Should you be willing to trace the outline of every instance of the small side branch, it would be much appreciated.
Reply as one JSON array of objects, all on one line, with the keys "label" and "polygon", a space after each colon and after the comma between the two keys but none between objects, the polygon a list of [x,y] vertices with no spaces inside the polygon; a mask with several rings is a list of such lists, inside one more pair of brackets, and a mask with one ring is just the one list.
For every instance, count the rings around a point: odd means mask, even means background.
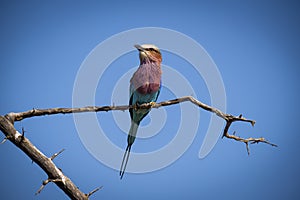
[{"label": "small side branch", "polygon": [[246,146],[246,149],[249,156],[250,154],[249,144],[264,143],[268,144],[272,146],[277,147],[277,145],[268,141],[264,138],[263,137],[257,138],[253,138],[251,137],[246,139],[244,138],[239,137],[235,135],[235,131],[232,135],[226,132],[224,136],[224,137],[235,140],[240,142],[244,142]]},{"label": "small side branch", "polygon": [[50,158],[52,160],[55,158],[65,150],[66,149],[63,149],[58,152],[52,155]]},{"label": "small side branch", "polygon": [[93,190],[87,194],[85,195],[88,197],[89,197],[93,194],[101,189],[102,189],[103,186],[101,186]]},{"label": "small side branch", "polygon": [[48,179],[44,181],[43,181],[41,186],[35,194],[36,195],[38,195],[44,188],[49,182],[60,182],[63,180],[59,179]]},{"label": "small side branch", "polygon": [[235,135],[235,132],[232,133],[234,134],[229,134],[228,131],[232,123],[236,121],[239,121],[251,123],[252,126],[256,125],[254,120],[250,120],[243,117],[241,116],[243,115],[236,116],[230,115],[226,114],[228,115],[224,118],[226,120],[226,124],[223,132],[223,136],[221,137],[225,137],[237,141],[245,143],[248,155],[250,155],[249,142],[250,144],[261,143],[265,143],[275,147],[277,147],[277,145],[272,143],[268,141],[264,138],[263,137],[257,138],[253,138],[251,137],[246,139],[246,138],[239,137]]},{"label": "small side branch", "polygon": [[8,140],[6,136],[1,142],[0,144],[3,144]]}]

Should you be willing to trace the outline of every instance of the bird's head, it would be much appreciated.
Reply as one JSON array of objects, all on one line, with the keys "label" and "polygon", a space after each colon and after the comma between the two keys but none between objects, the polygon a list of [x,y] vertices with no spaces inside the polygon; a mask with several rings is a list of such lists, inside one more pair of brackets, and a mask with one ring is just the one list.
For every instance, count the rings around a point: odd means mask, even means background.
[{"label": "bird's head", "polygon": [[138,49],[139,53],[140,61],[141,63],[149,61],[152,62],[156,62],[160,64],[162,60],[161,52],[160,52],[159,48],[154,45],[150,44],[144,44],[142,45],[134,45],[134,47]]}]

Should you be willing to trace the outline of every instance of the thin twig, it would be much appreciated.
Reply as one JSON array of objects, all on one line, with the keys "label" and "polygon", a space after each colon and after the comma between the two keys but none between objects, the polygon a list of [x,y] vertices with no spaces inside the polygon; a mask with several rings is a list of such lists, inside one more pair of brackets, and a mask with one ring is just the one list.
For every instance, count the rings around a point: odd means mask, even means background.
[{"label": "thin twig", "polygon": [[93,190],[87,194],[85,195],[88,197],[89,197],[93,194],[101,189],[102,189],[103,186],[101,186]]},{"label": "thin twig", "polygon": [[62,182],[62,180],[60,179],[48,179],[44,181],[43,181],[41,186],[35,194],[36,195],[38,195],[44,188],[49,182]]},{"label": "thin twig", "polygon": [[22,137],[26,136],[25,135],[25,131],[26,132],[23,126],[22,128]]},{"label": "thin twig", "polygon": [[58,152],[52,155],[50,158],[52,160],[55,158],[65,150],[66,149],[63,149]]},{"label": "thin twig", "polygon": [[6,136],[1,142],[0,144],[4,144],[8,139]]},{"label": "thin twig", "polygon": [[22,133],[21,140],[22,142],[25,137],[25,132],[26,132],[23,126],[22,129]]},{"label": "thin twig", "polygon": [[249,142],[250,144],[261,143],[265,143],[275,147],[279,147],[277,145],[268,141],[264,138],[263,137],[257,138],[253,138],[251,137],[246,139],[244,138],[239,137],[233,134],[235,133],[235,132],[231,135],[227,133],[225,133],[224,137],[238,141],[243,142],[245,143],[246,147],[246,148],[248,155],[250,155]]}]

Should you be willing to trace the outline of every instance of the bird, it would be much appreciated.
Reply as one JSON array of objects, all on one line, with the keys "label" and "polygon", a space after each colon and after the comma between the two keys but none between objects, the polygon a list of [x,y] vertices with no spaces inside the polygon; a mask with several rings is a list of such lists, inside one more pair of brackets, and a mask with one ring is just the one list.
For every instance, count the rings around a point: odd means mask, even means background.
[{"label": "bird", "polygon": [[[161,78],[162,72],[161,68],[162,56],[159,48],[152,44],[145,44],[141,45],[133,45],[139,51],[139,56],[140,64],[138,68],[135,72],[130,80],[129,97],[129,106],[137,106],[146,103],[152,103],[156,102],[161,90]],[[120,170],[120,178],[121,180],[125,172],[129,157],[131,149],[131,147],[135,140],[140,123],[146,115],[150,112],[151,108],[149,109],[139,109],[131,108],[129,109],[131,120],[131,125],[128,133],[126,150],[124,154]]]}]

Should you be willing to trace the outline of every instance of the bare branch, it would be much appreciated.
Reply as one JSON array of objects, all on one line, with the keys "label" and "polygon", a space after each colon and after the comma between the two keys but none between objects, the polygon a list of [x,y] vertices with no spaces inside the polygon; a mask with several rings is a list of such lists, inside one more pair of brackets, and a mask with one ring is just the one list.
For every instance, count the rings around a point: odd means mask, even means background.
[{"label": "bare branch", "polygon": [[238,117],[231,116],[233,115],[226,114],[215,108],[201,102],[191,96],[185,96],[183,97],[158,103],[153,102],[139,105],[134,105],[132,106],[128,105],[114,106],[116,105],[110,106],[90,106],[79,108],[61,108],[39,109],[33,109],[28,111],[17,113],[10,113],[5,116],[12,121],[20,121],[24,119],[39,116],[49,115],[62,114],[80,113],[87,112],[96,112],[107,111],[105,112],[116,110],[123,111],[127,110],[131,108],[139,109],[160,108],[158,107],[168,106],[185,102],[190,101],[190,102],[207,111],[214,113],[225,120],[232,118],[231,121],[241,121],[250,122],[253,126],[255,122],[254,120],[245,119],[241,115]]},{"label": "bare branch", "polygon": [[[158,103],[153,102],[140,105],[128,106],[130,105],[112,106],[90,106],[79,108],[61,108],[39,109],[33,109],[28,111],[17,113],[9,113],[6,117],[10,119],[12,121],[20,121],[26,118],[31,118],[31,117],[48,115],[63,114],[77,113],[90,112],[95,112],[106,111],[106,112],[114,110],[118,110],[123,111],[127,110],[131,108],[140,109],[159,108],[159,107],[172,105],[177,104],[184,102],[189,101],[198,106],[210,112],[212,112],[225,119],[226,115],[219,110],[210,106],[207,105],[199,101],[191,96],[187,96],[183,97]],[[240,121],[244,121],[247,119],[243,120],[241,117]]]},{"label": "bare branch", "polygon": [[273,146],[277,146],[267,141],[263,138],[250,138],[246,139],[238,137],[234,135],[228,135],[228,130],[231,124],[237,121],[250,123],[253,127],[255,124],[254,120],[244,118],[241,113],[239,116],[232,116],[234,115],[224,113],[216,108],[210,106],[204,103],[203,103],[191,96],[185,96],[183,97],[158,103],[153,102],[140,105],[135,105],[131,106],[127,105],[115,106],[116,105],[110,106],[90,106],[79,108],[61,108],[39,109],[33,109],[25,112],[15,113],[10,113],[6,116],[13,121],[20,121],[26,118],[30,118],[31,117],[47,115],[64,114],[90,112],[110,111],[117,110],[123,111],[127,110],[131,108],[138,109],[142,109],[157,108],[177,104],[188,101],[201,108],[205,110],[213,113],[222,118],[227,122],[223,132],[223,137],[246,143],[247,148],[247,152],[249,153],[248,142],[253,142],[257,143],[262,142]]},{"label": "bare branch", "polygon": [[205,110],[215,114],[226,121],[226,124],[223,131],[223,137],[245,143],[248,154],[250,155],[249,144],[260,143],[265,143],[277,147],[277,145],[270,142],[263,138],[242,138],[235,135],[235,131],[231,136],[228,131],[232,123],[237,121],[250,123],[253,127],[255,125],[255,121],[250,119],[245,119],[242,115],[236,116],[224,113],[216,108],[210,106],[199,101],[191,96],[185,96],[183,97],[158,103],[153,102],[140,105],[136,105],[130,106],[126,105],[116,106],[90,106],[79,108],[61,108],[39,109],[33,109],[28,111],[17,113],[10,113],[4,116],[0,116],[0,130],[4,133],[5,137],[2,143],[8,139],[23,151],[47,173],[50,178],[43,182],[43,184],[37,192],[38,193],[50,182],[54,182],[59,187],[72,199],[86,199],[102,187],[98,188],[87,194],[82,193],[73,183],[70,179],[63,174],[61,170],[59,170],[52,161],[56,156],[60,154],[63,150],[53,155],[52,157],[48,158],[35,147],[31,143],[24,135],[25,131],[22,128],[22,135],[17,131],[15,129],[13,125],[15,121],[20,121],[24,119],[39,116],[61,114],[65,114],[89,112],[111,111],[116,110],[124,111],[131,108],[138,109],[143,109],[158,108],[164,106],[168,106],[188,101]]},{"label": "bare branch", "polygon": [[[6,117],[0,116],[0,129],[9,140],[24,152],[27,156],[31,158],[33,162],[37,163],[47,174],[49,178],[49,181],[44,182],[43,187],[50,181],[54,182],[60,189],[64,191],[66,195],[73,199],[88,199],[86,195],[78,189],[78,187],[66,176],[62,172],[52,161],[52,160],[47,157],[30,142],[26,137],[21,134],[16,130],[11,122]],[[42,190],[43,188],[39,189]]]},{"label": "bare branch", "polygon": [[238,141],[243,142],[245,143],[248,155],[250,155],[249,142],[250,144],[261,143],[265,143],[275,147],[277,147],[277,145],[268,141],[264,138],[263,137],[257,138],[253,138],[251,137],[246,139],[236,136],[235,137],[235,132],[231,135],[226,132],[224,136],[224,137]]},{"label": "bare branch", "polygon": [[244,142],[246,146],[246,148],[248,155],[250,155],[249,142],[250,144],[259,143],[265,143],[275,147],[277,147],[277,145],[272,143],[268,141],[264,138],[263,137],[257,138],[251,138],[253,137],[247,138],[247,139],[236,136],[234,131],[232,135],[228,133],[229,128],[232,123],[236,121],[250,122],[253,127],[255,125],[255,121],[254,120],[250,120],[242,117],[242,115],[239,115],[238,117],[226,114],[227,115],[224,119],[226,120],[226,124],[223,132],[223,136],[221,137],[224,137],[235,140],[240,142]]},{"label": "bare branch", "polygon": [[97,112],[104,111],[119,110],[123,110],[123,111],[128,109],[131,107],[126,105],[127,106],[103,106],[99,107],[95,106],[89,106],[81,108],[60,108],[40,109],[33,109],[28,111],[17,113],[10,113],[5,116],[13,122],[16,121],[20,121],[24,119],[33,117],[38,116],[50,115],[61,114],[80,113],[87,112]]}]

